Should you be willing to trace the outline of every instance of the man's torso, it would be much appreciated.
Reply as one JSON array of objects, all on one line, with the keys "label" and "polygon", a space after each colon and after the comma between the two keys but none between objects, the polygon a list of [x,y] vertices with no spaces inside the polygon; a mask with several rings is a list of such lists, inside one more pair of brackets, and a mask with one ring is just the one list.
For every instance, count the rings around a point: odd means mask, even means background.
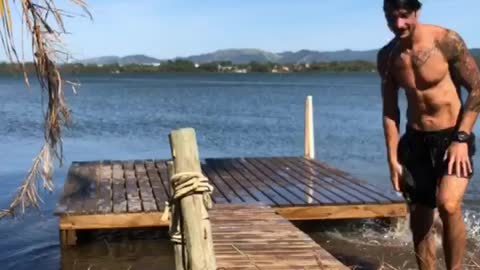
[{"label": "man's torso", "polygon": [[419,38],[413,44],[412,48],[403,48],[399,43],[394,40],[385,47],[388,54],[386,58],[386,71],[399,87],[405,90],[408,103],[407,117],[408,125],[415,129],[420,130],[428,131],[445,129],[456,125],[458,120],[461,107],[461,102],[459,96],[459,89],[452,78],[449,69],[448,61],[440,49],[438,44],[446,33],[446,29],[429,25],[419,25],[417,29]]}]

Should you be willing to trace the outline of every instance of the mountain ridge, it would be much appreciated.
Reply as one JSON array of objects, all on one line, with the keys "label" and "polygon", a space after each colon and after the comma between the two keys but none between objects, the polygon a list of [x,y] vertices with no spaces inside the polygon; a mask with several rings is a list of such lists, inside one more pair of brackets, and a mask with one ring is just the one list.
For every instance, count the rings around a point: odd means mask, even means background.
[{"label": "mountain ridge", "polygon": [[[275,53],[259,49],[246,48],[244,49],[225,49],[212,52],[184,57],[178,57],[168,60],[160,59],[142,54],[128,55],[123,57],[115,56],[101,56],[77,61],[77,63],[87,64],[102,65],[116,64],[123,65],[133,64],[156,65],[171,60],[188,60],[200,64],[212,62],[231,62],[234,64],[246,64],[253,61],[261,63],[271,62],[283,64],[297,64],[319,62],[331,62],[336,61],[340,62],[349,61],[359,61],[376,62],[377,49],[367,50],[354,50],[348,49],[333,51],[319,51],[303,49],[295,52],[287,51]],[[475,57],[480,58],[480,48],[473,48],[469,50]]]}]

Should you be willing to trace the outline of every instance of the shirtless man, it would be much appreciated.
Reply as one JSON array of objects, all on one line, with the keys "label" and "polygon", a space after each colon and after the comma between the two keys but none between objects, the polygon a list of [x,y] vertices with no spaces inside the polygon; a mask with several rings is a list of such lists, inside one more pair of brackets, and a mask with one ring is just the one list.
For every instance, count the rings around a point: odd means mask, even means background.
[{"label": "shirtless man", "polygon": [[[418,19],[421,3],[417,0],[384,0],[384,12],[389,27],[395,36],[378,54],[378,70],[382,79],[383,123],[389,166],[394,190],[403,192],[410,206],[411,226],[417,262],[420,269],[435,269],[435,257],[436,249],[431,229],[434,219],[434,210],[437,206],[443,225],[443,246],[447,269],[462,269],[466,240],[466,235],[461,206],[464,193],[473,173],[472,157],[475,150],[473,128],[480,110],[480,74],[475,62],[461,37],[454,31],[437,26],[420,23]],[[400,88],[404,89],[408,103],[406,132],[399,141],[399,122],[398,93]],[[460,85],[468,91],[467,101],[462,105]]]}]

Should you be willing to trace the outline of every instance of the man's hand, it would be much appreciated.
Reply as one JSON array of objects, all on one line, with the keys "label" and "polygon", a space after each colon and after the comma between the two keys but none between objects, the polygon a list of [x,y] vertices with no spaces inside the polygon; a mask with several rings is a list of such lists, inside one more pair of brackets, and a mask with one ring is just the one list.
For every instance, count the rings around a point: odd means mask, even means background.
[{"label": "man's hand", "polygon": [[473,172],[472,170],[468,152],[468,144],[460,142],[452,142],[445,154],[445,160],[449,159],[448,160],[448,175],[452,175],[454,170],[457,177],[467,177]]},{"label": "man's hand", "polygon": [[390,164],[390,171],[391,179],[393,187],[396,192],[403,192],[403,185],[402,166],[397,162],[393,162],[395,163]]}]

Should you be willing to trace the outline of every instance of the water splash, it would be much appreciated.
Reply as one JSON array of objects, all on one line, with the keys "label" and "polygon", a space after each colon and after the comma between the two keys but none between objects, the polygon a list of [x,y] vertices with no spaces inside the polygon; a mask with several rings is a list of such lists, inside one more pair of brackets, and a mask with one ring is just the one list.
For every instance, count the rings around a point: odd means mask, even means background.
[{"label": "water splash", "polygon": [[[360,222],[347,224],[345,228],[340,229],[336,228],[325,232],[330,236],[346,242],[367,246],[403,247],[411,245],[412,241],[412,237],[409,225],[409,215],[407,218],[398,220],[388,225],[381,221],[373,220],[363,220]],[[466,225],[467,235],[467,241],[475,246],[475,249],[480,249],[480,211],[469,209],[464,212],[464,220]],[[436,210],[434,224],[435,236],[437,244],[441,245],[441,238],[442,224]]]},{"label": "water splash", "polygon": [[464,214],[464,220],[466,225],[467,235],[467,239],[471,241],[475,246],[478,249],[480,249],[480,211],[472,210],[466,210]]}]

